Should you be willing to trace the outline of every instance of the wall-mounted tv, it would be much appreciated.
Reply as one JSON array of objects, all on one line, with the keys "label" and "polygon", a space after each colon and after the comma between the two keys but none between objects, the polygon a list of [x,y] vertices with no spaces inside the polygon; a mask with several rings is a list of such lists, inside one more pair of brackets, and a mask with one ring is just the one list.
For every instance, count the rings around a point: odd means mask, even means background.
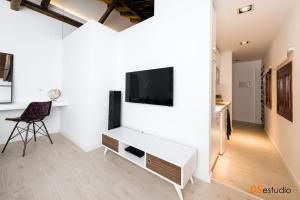
[{"label": "wall-mounted tv", "polygon": [[173,67],[169,67],[167,68],[163,68],[148,70],[143,71],[131,72],[126,73],[126,99],[125,97],[126,102],[141,103],[159,105],[169,106],[173,106]]}]

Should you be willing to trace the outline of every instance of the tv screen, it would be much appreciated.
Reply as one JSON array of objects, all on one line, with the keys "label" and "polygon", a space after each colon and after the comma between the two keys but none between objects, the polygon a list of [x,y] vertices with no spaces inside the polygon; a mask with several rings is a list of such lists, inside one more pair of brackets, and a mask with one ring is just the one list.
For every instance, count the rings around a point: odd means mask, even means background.
[{"label": "tv screen", "polygon": [[173,106],[173,67],[169,67],[167,68],[163,68],[143,71],[131,72],[126,73],[126,102],[142,103],[149,104],[169,106]]}]

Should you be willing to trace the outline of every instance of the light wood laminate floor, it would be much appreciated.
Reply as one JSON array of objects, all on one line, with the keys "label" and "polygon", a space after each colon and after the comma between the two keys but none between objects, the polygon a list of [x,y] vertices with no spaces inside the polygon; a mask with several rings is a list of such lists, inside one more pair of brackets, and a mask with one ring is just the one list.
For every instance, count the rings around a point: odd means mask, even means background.
[{"label": "light wood laminate floor", "polygon": [[[55,144],[51,145],[46,137],[38,137],[37,142],[31,141],[27,149],[27,153],[25,157],[21,157],[22,147],[22,142],[10,143],[4,154],[0,154],[0,200],[141,200],[177,200],[178,198],[175,190],[173,186],[165,181],[110,152],[104,157],[102,148],[86,153],[82,151],[68,140],[59,134],[51,135]],[[218,184],[208,184],[196,179],[194,185],[189,183],[184,192],[185,200],[251,200],[252,198],[244,194]]]},{"label": "light wood laminate floor", "polygon": [[235,123],[233,133],[229,142],[227,150],[223,156],[220,156],[213,173],[213,178],[221,182],[235,187],[247,192],[250,192],[250,185],[261,185],[265,187],[288,187],[292,189],[292,193],[285,195],[281,194],[270,195],[272,194],[255,194],[267,200],[300,200],[300,193],[289,173],[279,154],[264,131],[262,127],[241,123]]}]

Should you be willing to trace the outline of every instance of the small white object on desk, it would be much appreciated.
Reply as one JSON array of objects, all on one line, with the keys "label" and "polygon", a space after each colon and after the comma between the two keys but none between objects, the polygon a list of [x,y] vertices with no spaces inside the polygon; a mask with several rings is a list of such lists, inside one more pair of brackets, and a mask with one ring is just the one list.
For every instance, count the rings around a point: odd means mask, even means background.
[{"label": "small white object on desk", "polygon": [[47,94],[49,98],[53,101],[56,101],[61,95],[61,91],[58,89],[52,89],[48,91]]},{"label": "small white object on desk", "polygon": [[[0,104],[0,111],[4,111],[17,110],[22,110],[26,108],[27,108],[27,106],[31,103],[29,102],[16,102],[16,103]],[[60,107],[67,106],[68,104],[67,102],[63,101],[56,101],[52,103],[52,107]]]}]

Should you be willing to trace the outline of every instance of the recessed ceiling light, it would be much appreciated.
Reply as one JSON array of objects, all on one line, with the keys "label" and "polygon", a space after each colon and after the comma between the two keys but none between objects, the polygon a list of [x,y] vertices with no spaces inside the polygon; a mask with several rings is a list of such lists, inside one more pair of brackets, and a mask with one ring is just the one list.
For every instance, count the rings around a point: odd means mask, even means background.
[{"label": "recessed ceiling light", "polygon": [[240,45],[243,45],[241,46],[249,44],[249,41],[244,41],[240,42]]},{"label": "recessed ceiling light", "polygon": [[254,7],[252,3],[251,5],[249,5],[242,7],[238,9],[238,14],[241,14],[252,11]]}]

